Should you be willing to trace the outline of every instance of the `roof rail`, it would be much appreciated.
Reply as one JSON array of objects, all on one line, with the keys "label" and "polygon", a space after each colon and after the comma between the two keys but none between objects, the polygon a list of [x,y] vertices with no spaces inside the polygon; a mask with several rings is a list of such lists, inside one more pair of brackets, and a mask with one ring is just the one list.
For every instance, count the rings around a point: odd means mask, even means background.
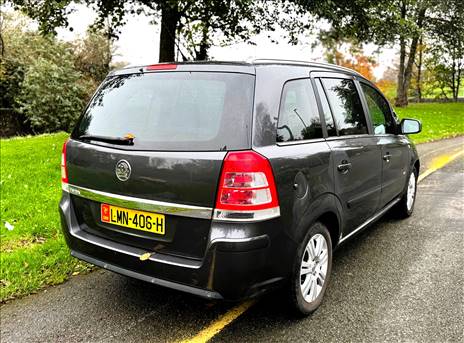
[{"label": "roof rail", "polygon": [[301,64],[311,66],[319,66],[332,69],[335,70],[343,70],[357,75],[362,76],[360,73],[352,69],[341,66],[328,63],[320,62],[307,61],[295,60],[277,59],[261,58],[257,58],[259,59],[254,59],[250,62],[253,63],[264,63],[268,62],[270,63],[274,63],[297,64]]}]

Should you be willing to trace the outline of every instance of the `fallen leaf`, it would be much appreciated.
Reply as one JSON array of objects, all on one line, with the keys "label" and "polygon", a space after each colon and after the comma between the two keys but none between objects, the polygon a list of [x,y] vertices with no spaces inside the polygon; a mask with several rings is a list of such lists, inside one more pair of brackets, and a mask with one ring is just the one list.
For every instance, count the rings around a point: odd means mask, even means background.
[{"label": "fallen leaf", "polygon": [[7,280],[1,279],[0,281],[0,285],[5,286],[3,287],[8,287],[11,283]]},{"label": "fallen leaf", "polygon": [[152,254],[148,252],[143,254],[138,258],[142,261],[148,260]]}]

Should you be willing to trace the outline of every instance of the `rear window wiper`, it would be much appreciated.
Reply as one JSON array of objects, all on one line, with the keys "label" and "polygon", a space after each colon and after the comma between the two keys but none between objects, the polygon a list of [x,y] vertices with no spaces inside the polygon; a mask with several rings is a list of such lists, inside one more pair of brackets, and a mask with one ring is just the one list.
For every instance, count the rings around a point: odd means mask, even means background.
[{"label": "rear window wiper", "polygon": [[128,135],[124,137],[119,137],[92,135],[82,135],[78,137],[78,139],[83,140],[96,141],[108,143],[118,145],[133,145],[135,136],[134,138],[132,135]]}]

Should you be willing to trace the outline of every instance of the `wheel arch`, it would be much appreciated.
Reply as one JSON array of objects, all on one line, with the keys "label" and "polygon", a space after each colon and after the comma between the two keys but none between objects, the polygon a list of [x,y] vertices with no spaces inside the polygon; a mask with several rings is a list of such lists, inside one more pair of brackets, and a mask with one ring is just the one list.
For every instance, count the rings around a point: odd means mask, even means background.
[{"label": "wheel arch", "polygon": [[415,168],[417,175],[419,175],[420,167],[420,160],[418,159],[414,162],[413,167]]},{"label": "wheel arch", "polygon": [[335,248],[338,244],[340,236],[340,223],[339,218],[335,212],[336,211],[327,211],[319,216],[314,222],[320,222],[327,227],[331,237],[332,247]]},{"label": "wheel arch", "polygon": [[305,212],[302,219],[294,232],[294,237],[296,242],[301,242],[304,238],[308,229],[316,222],[320,222],[326,226],[330,234],[333,248],[335,248],[339,241],[343,226],[343,221],[341,209],[341,205],[337,197],[331,193],[326,193],[313,200],[312,200],[310,205]]}]

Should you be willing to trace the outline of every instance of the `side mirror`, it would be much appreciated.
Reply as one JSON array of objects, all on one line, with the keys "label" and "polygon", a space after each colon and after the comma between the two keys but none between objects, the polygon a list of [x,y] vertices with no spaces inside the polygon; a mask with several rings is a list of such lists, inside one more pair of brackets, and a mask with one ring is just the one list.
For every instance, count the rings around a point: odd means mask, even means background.
[{"label": "side mirror", "polygon": [[401,122],[401,133],[404,134],[413,134],[421,132],[422,128],[422,125],[420,121],[413,119],[403,119]]}]

